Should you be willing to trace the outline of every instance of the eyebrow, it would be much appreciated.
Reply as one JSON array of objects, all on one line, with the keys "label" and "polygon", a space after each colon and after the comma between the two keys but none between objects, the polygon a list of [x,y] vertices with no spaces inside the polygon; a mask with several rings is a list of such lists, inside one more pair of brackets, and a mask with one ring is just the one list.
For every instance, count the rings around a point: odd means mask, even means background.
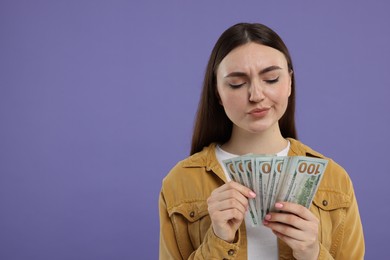
[{"label": "eyebrow", "polygon": [[[277,66],[271,66],[266,68],[265,68],[260,71],[259,74],[260,75],[267,73],[271,71],[283,69],[281,67]],[[243,72],[232,72],[225,76],[225,78],[230,77],[240,77],[247,76],[247,74]]]}]

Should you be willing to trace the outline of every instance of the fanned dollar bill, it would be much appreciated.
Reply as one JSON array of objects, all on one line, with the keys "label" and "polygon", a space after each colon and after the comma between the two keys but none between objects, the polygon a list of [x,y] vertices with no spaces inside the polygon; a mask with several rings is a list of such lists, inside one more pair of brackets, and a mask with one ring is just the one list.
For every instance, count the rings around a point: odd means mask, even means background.
[{"label": "fanned dollar bill", "polygon": [[274,206],[277,201],[284,201],[296,203],[309,208],[326,168],[328,161],[324,159],[302,156],[292,156],[254,155],[245,155],[223,161],[226,170],[232,180],[241,184],[249,188],[256,193],[256,199],[249,199],[249,213],[254,226],[259,225],[267,213],[271,211],[276,211]]},{"label": "fanned dollar bill", "polygon": [[[251,156],[243,156],[242,159],[243,172],[244,172],[246,179],[247,187],[248,187],[253,191],[255,190],[254,183],[252,177],[254,174],[253,170],[254,168],[254,158]],[[250,208],[253,212],[255,215],[255,216],[257,223],[259,222],[257,209],[259,209],[256,206],[256,198],[254,199],[249,199]]]},{"label": "fanned dollar bill", "polygon": [[284,201],[296,203],[309,208],[315,193],[317,190],[328,162],[327,160],[316,158],[300,156],[294,156],[296,157],[291,157],[287,169],[282,186],[277,197],[277,201]]},{"label": "fanned dollar bill", "polygon": [[273,159],[271,172],[270,179],[268,183],[267,194],[267,199],[266,208],[270,211],[275,211],[276,196],[277,196],[281,189],[281,187],[283,183],[286,170],[288,165],[289,157],[283,156],[275,156]]},{"label": "fanned dollar bill", "polygon": [[[230,160],[226,160],[224,161],[225,167],[229,175],[229,176],[232,180],[252,189],[248,179],[246,176],[246,172],[245,172],[241,158],[242,157],[237,157]],[[249,199],[249,211],[252,221],[252,225],[256,225],[255,226],[259,224],[258,215],[256,211],[256,207],[253,199]]]},{"label": "fanned dollar bill", "polygon": [[267,213],[267,198],[268,196],[267,191],[268,183],[272,167],[272,163],[273,157],[269,156],[263,156],[261,157],[256,157],[255,161],[256,173],[255,177],[257,185],[256,186],[258,189],[258,199],[257,204],[259,208],[260,206],[260,219],[263,219]]}]

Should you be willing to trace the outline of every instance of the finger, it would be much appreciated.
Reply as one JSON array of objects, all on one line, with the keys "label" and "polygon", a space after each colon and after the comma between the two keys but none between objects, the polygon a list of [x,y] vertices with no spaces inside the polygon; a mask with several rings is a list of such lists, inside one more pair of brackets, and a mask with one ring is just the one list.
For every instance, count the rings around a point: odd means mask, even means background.
[{"label": "finger", "polygon": [[294,214],[283,212],[270,212],[264,217],[265,222],[272,223],[278,223],[295,228],[295,229],[304,230],[307,224],[307,223],[311,223],[309,221],[305,220]]},{"label": "finger", "polygon": [[282,240],[288,245],[292,248],[294,247],[294,245],[300,242],[303,242],[303,240],[299,240],[294,238],[281,233],[274,230],[272,232],[280,239]]},{"label": "finger", "polygon": [[305,220],[310,221],[314,221],[318,219],[310,212],[310,210],[301,205],[295,203],[287,202],[278,202],[276,203],[275,204],[275,208],[284,212],[286,212],[294,214]]},{"label": "finger", "polygon": [[269,222],[265,221],[264,225],[270,228],[277,235],[291,238],[300,241],[304,241],[307,237],[305,234],[305,232],[293,226],[286,224],[278,222]]},{"label": "finger", "polygon": [[215,191],[221,192],[227,190],[234,189],[238,191],[246,197],[249,198],[254,198],[256,195],[252,190],[245,186],[233,181],[231,181],[227,183],[216,189]]},{"label": "finger", "polygon": [[[248,207],[248,203],[244,201],[244,202],[241,201],[235,198],[226,198],[228,199],[221,200],[215,203],[209,203],[208,207],[208,211],[210,212],[217,211],[221,211],[231,209],[235,209],[239,210],[244,215]],[[247,200],[241,194],[240,196],[245,200]]]},{"label": "finger", "polygon": [[207,201],[208,205],[212,205],[215,203],[219,203],[222,201],[227,200],[233,198],[237,200],[246,208],[248,207],[248,200],[247,196],[248,196],[252,197],[256,195],[248,188],[238,183],[234,182],[229,182],[214,190],[211,194]]},{"label": "finger", "polygon": [[[306,220],[294,214],[290,213],[281,212],[281,213],[273,212],[266,215],[264,225],[268,226],[273,229],[274,229],[283,233],[292,232],[294,229],[302,231],[308,234],[317,234],[318,230],[319,220],[315,217],[311,220]],[[297,234],[288,233],[289,236],[294,236]],[[294,228],[292,229],[288,229],[284,227]],[[280,223],[282,226],[275,225]]]},{"label": "finger", "polygon": [[236,200],[240,201],[245,207],[248,203],[248,198],[245,196],[239,191],[235,189],[231,189],[218,193],[220,194],[216,195],[216,198],[221,201],[224,200],[232,198],[238,199]]},{"label": "finger", "polygon": [[[263,223],[274,231],[278,232],[289,237],[302,241],[306,240],[309,238],[313,238],[317,237],[318,232],[318,228],[319,222],[313,214],[312,220],[306,220],[297,215],[293,213],[285,212],[273,212],[266,215]],[[309,211],[310,215],[312,213]]]},{"label": "finger", "polygon": [[216,211],[213,215],[213,219],[217,221],[222,223],[226,223],[228,222],[233,224],[234,223],[241,223],[243,220],[245,215],[243,213],[236,209],[229,209],[221,211]]}]

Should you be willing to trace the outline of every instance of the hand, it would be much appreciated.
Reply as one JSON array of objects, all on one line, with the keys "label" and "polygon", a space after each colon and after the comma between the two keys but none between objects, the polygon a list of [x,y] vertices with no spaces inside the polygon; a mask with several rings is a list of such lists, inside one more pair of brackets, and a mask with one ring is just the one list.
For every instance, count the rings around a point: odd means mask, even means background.
[{"label": "hand", "polygon": [[275,203],[275,208],[283,212],[271,212],[265,216],[263,223],[267,227],[271,228],[274,234],[288,245],[293,250],[293,254],[296,259],[317,259],[319,254],[320,247],[318,239],[318,232],[319,220],[306,208],[298,204],[286,202]]},{"label": "hand", "polygon": [[212,222],[212,227],[216,236],[228,242],[233,242],[237,231],[245,217],[245,214],[248,208],[248,198],[253,198],[257,195],[248,188],[236,182],[231,181],[214,190],[211,194],[207,201],[209,214]]}]

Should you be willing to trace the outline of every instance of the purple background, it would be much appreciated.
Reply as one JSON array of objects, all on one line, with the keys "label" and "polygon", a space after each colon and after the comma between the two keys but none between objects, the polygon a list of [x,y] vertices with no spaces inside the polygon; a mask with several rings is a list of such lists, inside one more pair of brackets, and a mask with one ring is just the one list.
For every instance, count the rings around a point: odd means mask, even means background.
[{"label": "purple background", "polygon": [[265,23],[278,32],[286,42],[292,54],[297,82],[297,116],[299,136],[302,141],[337,161],[346,168],[354,182],[366,238],[366,259],[385,259],[388,254],[390,208],[387,204],[390,196],[388,162],[389,141],[390,83],[389,71],[390,51],[390,3],[385,1],[258,1],[138,1],[28,1],[0,0],[0,259],[40,259],[157,259],[159,234],[158,199],[162,179],[174,164],[188,155],[192,127],[207,59],[216,40],[227,27],[242,21]]}]

